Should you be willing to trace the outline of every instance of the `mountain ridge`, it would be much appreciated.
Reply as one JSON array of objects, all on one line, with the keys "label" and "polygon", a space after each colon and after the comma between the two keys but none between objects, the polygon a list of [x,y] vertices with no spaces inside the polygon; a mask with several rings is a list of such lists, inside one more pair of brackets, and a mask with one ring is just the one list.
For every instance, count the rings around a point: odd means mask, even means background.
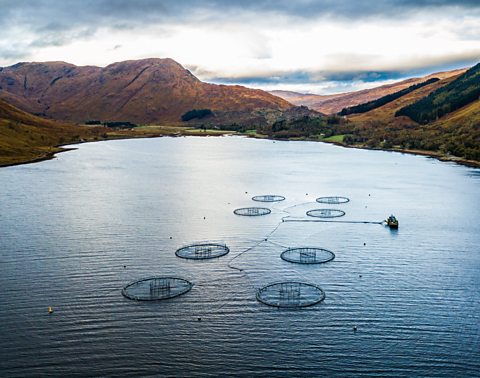
[{"label": "mountain ridge", "polygon": [[269,92],[285,99],[293,104],[298,106],[302,105],[307,106],[314,110],[327,114],[335,114],[339,112],[344,108],[359,105],[367,102],[376,100],[386,95],[392,94],[403,89],[405,89],[412,85],[418,84],[429,79],[434,78],[444,79],[450,77],[463,73],[468,69],[465,68],[453,70],[437,72],[421,77],[410,78],[392,83],[357,91],[326,95],[306,94],[290,91],[275,90]]},{"label": "mountain ridge", "polygon": [[113,63],[105,67],[87,66],[78,66],[63,62],[38,62],[18,64],[0,69],[0,97],[25,111],[52,118],[79,123],[94,119],[105,121],[128,121],[144,124],[159,124],[167,122],[180,122],[180,118],[185,112],[197,108],[208,108],[222,116],[228,122],[228,112],[242,113],[245,118],[259,116],[255,112],[262,110],[280,113],[295,106],[285,100],[261,90],[237,86],[216,85],[202,82],[189,71],[171,58],[150,58],[139,60],[132,60]]}]

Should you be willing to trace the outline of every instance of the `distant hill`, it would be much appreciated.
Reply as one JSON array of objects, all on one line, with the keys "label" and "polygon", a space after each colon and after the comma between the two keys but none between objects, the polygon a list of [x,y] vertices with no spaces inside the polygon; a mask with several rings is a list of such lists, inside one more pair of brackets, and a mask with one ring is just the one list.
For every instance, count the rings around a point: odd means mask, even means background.
[{"label": "distant hill", "polygon": [[364,113],[382,106],[397,99],[414,91],[422,87],[436,82],[441,79],[436,78],[432,78],[417,84],[412,85],[409,87],[393,93],[365,103],[342,109],[339,115],[344,116],[357,113]]},{"label": "distant hill", "polygon": [[426,124],[420,124],[405,116],[395,116],[399,110],[424,101],[432,97],[437,98],[438,94],[444,94],[438,98],[446,99],[451,98],[453,93],[460,94],[471,94],[472,90],[467,89],[466,83],[476,77],[477,65],[467,74],[461,72],[426,85],[414,86],[400,96],[383,103],[377,104],[363,113],[352,114],[342,117],[332,115],[324,119],[313,119],[305,117],[300,120],[294,120],[287,122],[276,123],[269,128],[262,130],[263,134],[279,137],[306,137],[310,139],[317,139],[356,147],[390,149],[432,155],[444,160],[448,160],[460,162],[474,166],[480,166],[480,101],[478,97],[466,105]]},{"label": "distant hill", "polygon": [[232,120],[265,119],[272,118],[293,107],[289,102],[264,91],[237,86],[217,85],[202,82],[172,59],[145,59],[114,63],[104,68],[89,66],[80,67],[63,62],[21,63],[0,69],[0,97],[23,110],[50,118],[81,123],[90,120],[113,121],[128,121],[138,124],[156,124],[181,122],[181,116],[194,109],[210,109],[220,122],[231,122]]},{"label": "distant hill", "polygon": [[413,78],[373,88],[352,92],[329,95],[324,95],[304,94],[288,91],[271,91],[271,93],[283,98],[293,104],[307,106],[312,109],[327,114],[335,114],[339,112],[344,108],[361,104],[378,99],[382,97],[399,91],[433,78],[445,79],[463,73],[466,69],[434,73],[424,77]]},{"label": "distant hill", "polygon": [[424,124],[419,124],[408,117],[402,116],[396,116],[400,109],[407,107],[431,96],[435,93],[441,93],[444,88],[452,88],[463,75],[456,76],[447,78],[418,89],[389,103],[365,113],[348,116],[351,138],[347,138],[347,142],[366,145],[370,147],[391,148],[397,148],[405,150],[431,151],[445,157],[454,156],[468,160],[480,162],[480,102],[478,98],[462,108],[453,111],[434,121]]},{"label": "distant hill", "polygon": [[92,140],[101,139],[104,132],[104,128],[98,127],[84,127],[62,123],[45,119],[26,113],[0,99],[0,166],[5,165],[12,164],[44,158],[62,150],[61,148],[55,147],[61,144],[80,142],[85,138]]},{"label": "distant hill", "polygon": [[464,73],[455,80],[431,93],[427,96],[414,103],[402,108],[396,112],[396,116],[407,116],[419,123],[424,124],[438,119],[445,115],[454,111],[480,98],[480,63]]}]

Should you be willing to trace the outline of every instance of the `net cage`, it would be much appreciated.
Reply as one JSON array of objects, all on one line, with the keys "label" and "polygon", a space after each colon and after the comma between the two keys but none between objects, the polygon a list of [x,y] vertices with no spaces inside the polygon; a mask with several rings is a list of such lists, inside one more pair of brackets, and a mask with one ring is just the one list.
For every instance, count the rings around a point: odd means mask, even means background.
[{"label": "net cage", "polygon": [[345,212],[341,210],[337,209],[313,209],[315,210],[310,210],[306,212],[307,215],[311,217],[322,218],[334,218],[341,217],[345,215]]},{"label": "net cage", "polygon": [[328,204],[341,204],[346,203],[350,201],[350,199],[346,197],[336,196],[331,196],[327,197],[320,197],[315,200],[319,203]]},{"label": "net cage", "polygon": [[289,281],[285,282],[282,282],[270,284],[257,290],[256,296],[258,301],[270,306],[282,308],[296,308],[312,306],[319,303],[325,299],[325,293],[321,288],[316,285],[303,282]]},{"label": "net cage", "polygon": [[267,208],[259,207],[247,207],[245,208],[239,208],[234,210],[234,214],[242,216],[260,216],[267,215],[271,213],[271,210]]},{"label": "net cage", "polygon": [[285,200],[285,197],[280,195],[261,195],[252,197],[253,202],[254,201],[261,202],[277,202]]},{"label": "net cage", "polygon": [[122,290],[122,295],[128,299],[140,301],[148,301],[163,300],[177,297],[190,291],[193,286],[192,283],[184,279],[176,277],[149,277],[127,284]]},{"label": "net cage", "polygon": [[309,264],[319,264],[329,262],[335,258],[335,254],[331,251],[323,248],[311,247],[298,247],[296,248],[289,248],[283,252],[282,251],[281,257],[283,260],[294,263]]},{"label": "net cage", "polygon": [[225,255],[229,253],[230,249],[226,244],[209,242],[202,242],[198,243],[192,244],[177,249],[175,253],[177,257],[188,259],[199,260],[210,259],[220,257]]}]

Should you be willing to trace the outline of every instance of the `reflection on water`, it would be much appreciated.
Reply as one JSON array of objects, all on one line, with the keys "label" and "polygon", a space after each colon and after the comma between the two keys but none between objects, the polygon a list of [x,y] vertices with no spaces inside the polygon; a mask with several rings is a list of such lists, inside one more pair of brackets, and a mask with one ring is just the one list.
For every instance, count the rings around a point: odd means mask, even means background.
[{"label": "reflection on water", "polygon": [[[81,145],[77,151],[62,154],[54,161],[0,169],[0,343],[2,376],[74,375],[271,375],[476,376],[480,367],[480,260],[479,191],[478,170],[420,157],[383,152],[348,149],[317,143],[226,138],[171,138],[117,141]],[[317,285],[325,291],[325,301],[305,309],[277,309],[257,302],[255,290],[278,281],[300,281]],[[160,275],[175,275],[195,284],[190,292],[171,300],[145,303],[128,300],[121,295],[122,286],[137,279]],[[347,213],[337,220],[380,222],[393,212],[401,222],[398,232],[379,224],[332,222],[281,222],[288,219],[305,219],[307,210],[330,206],[314,202],[319,196],[344,196],[351,199],[347,204],[330,205]],[[176,248],[201,240],[225,241],[231,253],[217,259],[197,261],[175,257]],[[335,259],[325,264],[293,264],[279,258],[287,247],[314,246],[334,251]],[[235,208],[256,206],[251,196],[269,194],[285,195],[286,201],[264,204],[273,211],[262,217],[244,217],[233,214]],[[56,311],[48,315],[48,305]]]}]

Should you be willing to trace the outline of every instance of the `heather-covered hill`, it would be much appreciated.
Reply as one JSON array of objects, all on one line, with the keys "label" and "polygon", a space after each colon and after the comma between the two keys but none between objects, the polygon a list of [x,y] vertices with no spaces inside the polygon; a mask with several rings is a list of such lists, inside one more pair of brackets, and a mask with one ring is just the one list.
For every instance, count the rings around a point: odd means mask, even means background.
[{"label": "heather-covered hill", "polygon": [[48,120],[29,114],[9,104],[0,99],[0,166],[18,163],[40,159],[50,156],[63,149],[56,147],[62,144],[79,142],[85,139],[91,140],[102,139],[106,129],[99,127],[85,127]]},{"label": "heather-covered hill", "polygon": [[87,66],[81,67],[62,62],[30,63],[20,63],[0,70],[0,97],[23,110],[51,118],[82,123],[88,120],[115,121],[128,121],[139,124],[159,124],[171,122],[180,122],[182,115],[193,109],[210,109],[214,114],[219,116],[218,122],[230,122],[229,112],[244,119],[261,117],[263,113],[276,115],[294,106],[290,103],[265,91],[246,88],[241,86],[216,85],[202,82],[172,59],[144,59],[111,64],[104,68]]},{"label": "heather-covered hill", "polygon": [[358,91],[329,95],[324,95],[304,94],[288,91],[271,91],[271,93],[283,98],[295,105],[302,105],[307,106],[312,109],[327,114],[335,114],[339,112],[344,108],[362,104],[379,99],[384,96],[389,95],[407,88],[414,85],[424,82],[432,78],[444,79],[458,75],[466,71],[465,69],[434,73],[423,77],[406,79],[398,82],[377,87]]}]

